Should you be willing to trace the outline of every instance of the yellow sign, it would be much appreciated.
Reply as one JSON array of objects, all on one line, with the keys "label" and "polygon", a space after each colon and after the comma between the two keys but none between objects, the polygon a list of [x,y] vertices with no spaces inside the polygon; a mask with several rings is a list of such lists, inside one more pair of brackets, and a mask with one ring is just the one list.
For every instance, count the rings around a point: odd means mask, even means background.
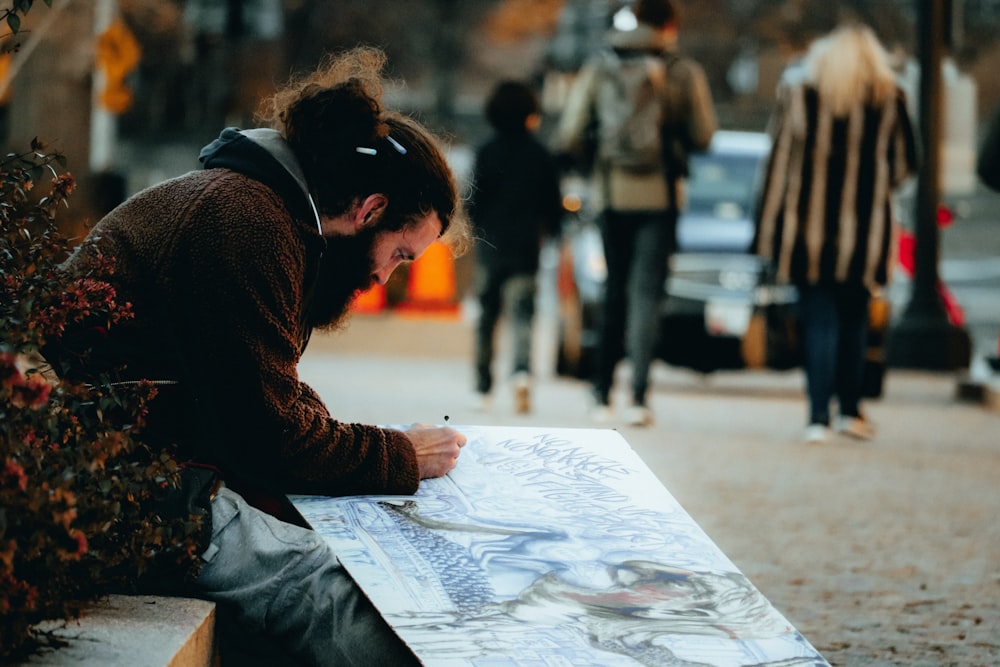
[{"label": "yellow sign", "polygon": [[[0,82],[6,82],[8,73],[12,59],[12,53],[4,53],[0,55]],[[7,104],[9,102],[11,94],[11,86],[7,85],[1,93],[0,91],[0,106]]]},{"label": "yellow sign", "polygon": [[132,92],[125,83],[125,79],[139,63],[141,56],[141,47],[131,31],[120,18],[116,18],[107,29],[97,38],[95,58],[96,64],[105,76],[105,86],[98,96],[98,101],[104,108],[113,113],[120,114],[127,110],[132,104]]}]

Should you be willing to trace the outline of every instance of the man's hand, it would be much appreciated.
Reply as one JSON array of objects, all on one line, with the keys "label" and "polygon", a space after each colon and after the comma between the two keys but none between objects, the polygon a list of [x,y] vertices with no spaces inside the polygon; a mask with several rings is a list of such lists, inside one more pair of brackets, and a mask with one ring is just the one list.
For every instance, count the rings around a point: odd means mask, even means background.
[{"label": "man's hand", "polygon": [[415,450],[421,479],[440,477],[446,474],[455,467],[461,449],[466,443],[466,437],[460,433],[449,427],[435,427],[416,424],[405,431]]}]

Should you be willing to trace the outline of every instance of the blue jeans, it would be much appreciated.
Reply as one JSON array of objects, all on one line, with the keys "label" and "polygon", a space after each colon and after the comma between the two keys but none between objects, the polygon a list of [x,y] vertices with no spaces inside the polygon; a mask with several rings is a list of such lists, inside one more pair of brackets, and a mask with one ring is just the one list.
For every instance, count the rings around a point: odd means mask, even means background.
[{"label": "blue jeans", "polygon": [[811,285],[799,287],[799,304],[804,346],[804,365],[809,403],[809,423],[829,425],[830,421],[830,404],[833,397],[837,397],[841,417],[856,417],[860,415],[859,407],[862,391],[867,342],[869,293],[863,286],[836,284],[832,285]]},{"label": "blue jeans", "polygon": [[607,404],[613,383],[615,367],[626,352],[632,364],[632,397],[635,404],[645,406],[650,370],[656,347],[659,328],[659,312],[668,270],[668,260],[674,244],[676,211],[631,213],[605,211],[602,226],[602,236],[607,267],[607,278],[594,386],[594,393],[599,402]]},{"label": "blue jeans", "polygon": [[476,268],[474,288],[481,310],[477,328],[475,361],[476,379],[476,388],[479,393],[489,393],[493,385],[492,365],[495,352],[495,334],[498,322],[503,313],[512,333],[513,373],[530,373],[531,364],[532,326],[535,310],[536,286],[536,274],[518,273],[506,268],[480,266]]},{"label": "blue jeans", "polygon": [[[212,501],[212,538],[194,585],[198,595],[217,603],[223,664],[256,665],[292,664],[313,665],[415,665],[419,664],[348,575],[325,540],[312,530],[285,523],[247,504],[242,497],[224,486]],[[226,631],[239,633],[239,638],[227,637]]]}]

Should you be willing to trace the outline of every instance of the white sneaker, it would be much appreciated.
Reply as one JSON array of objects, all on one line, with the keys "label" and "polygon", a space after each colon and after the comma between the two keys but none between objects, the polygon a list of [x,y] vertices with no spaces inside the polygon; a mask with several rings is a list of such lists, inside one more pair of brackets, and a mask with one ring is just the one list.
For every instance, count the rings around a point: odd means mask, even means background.
[{"label": "white sneaker", "polygon": [[652,426],[654,422],[653,413],[648,407],[641,405],[632,405],[625,411],[625,421],[629,426],[640,427],[648,427]]},{"label": "white sneaker", "polygon": [[516,414],[527,414],[531,412],[531,386],[530,377],[526,374],[519,373],[514,379],[514,406]]},{"label": "white sneaker", "polygon": [[828,427],[823,424],[816,423],[808,425],[805,432],[805,442],[809,444],[818,444],[826,441],[828,437]]},{"label": "white sneaker", "polygon": [[875,435],[875,430],[873,425],[863,417],[842,417],[837,417],[836,424],[836,430],[840,433],[859,440],[871,440]]},{"label": "white sneaker", "polygon": [[492,400],[490,394],[481,393],[477,393],[472,403],[472,409],[477,412],[489,412],[492,407]]},{"label": "white sneaker", "polygon": [[595,404],[590,411],[590,418],[595,424],[602,425],[606,425],[610,423],[614,420],[614,412],[610,405],[600,404]]}]

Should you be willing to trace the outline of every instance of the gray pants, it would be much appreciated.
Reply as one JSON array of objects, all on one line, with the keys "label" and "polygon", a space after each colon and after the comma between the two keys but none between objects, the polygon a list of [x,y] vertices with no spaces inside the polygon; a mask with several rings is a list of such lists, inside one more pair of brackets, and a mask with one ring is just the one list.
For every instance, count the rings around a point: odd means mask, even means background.
[{"label": "gray pants", "polygon": [[476,269],[474,286],[481,308],[476,339],[476,391],[483,394],[489,393],[493,386],[492,368],[495,352],[495,333],[502,313],[505,317],[512,335],[513,373],[531,373],[532,328],[534,316],[537,278],[535,274],[516,273],[505,267],[489,267],[481,266]]},{"label": "gray pants", "polygon": [[[203,555],[202,570],[194,583],[201,596],[217,603],[223,664],[379,665],[418,665],[418,661],[393,632],[342,567],[327,542],[315,532],[279,520],[247,504],[241,496],[223,487],[212,501],[212,543]],[[225,635],[235,630],[241,635],[237,641]]]},{"label": "gray pants", "polygon": [[613,385],[616,366],[626,352],[632,364],[632,399],[636,405],[646,405],[651,365],[654,359],[659,331],[659,308],[668,271],[668,262],[674,243],[677,212],[672,210],[659,212],[634,212],[604,211],[602,233],[607,273],[597,365],[594,381],[595,398],[602,404],[608,404]]}]

